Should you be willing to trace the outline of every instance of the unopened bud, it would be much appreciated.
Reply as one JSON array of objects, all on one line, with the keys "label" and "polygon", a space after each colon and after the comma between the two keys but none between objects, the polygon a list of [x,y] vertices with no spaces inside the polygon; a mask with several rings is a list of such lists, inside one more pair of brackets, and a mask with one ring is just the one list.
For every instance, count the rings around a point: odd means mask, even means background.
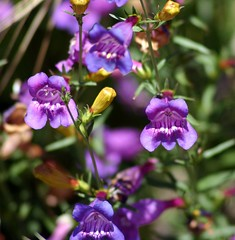
[{"label": "unopened bud", "polygon": [[106,71],[106,70],[102,68],[100,69],[96,72],[92,73],[89,73],[85,78],[86,80],[95,82],[99,82],[107,78],[111,73]]},{"label": "unopened bud", "polygon": [[90,0],[70,0],[70,2],[72,5],[72,7],[74,11],[77,15],[79,15],[83,14],[86,10],[89,4]]},{"label": "unopened bud", "polygon": [[109,87],[106,87],[102,89],[96,98],[91,107],[91,109],[90,109],[93,114],[98,114],[102,112],[111,104],[113,100],[116,96],[116,93],[114,89]]},{"label": "unopened bud", "polygon": [[155,17],[155,19],[157,19],[161,21],[167,21],[173,19],[180,11],[180,4],[176,2],[169,0],[168,0],[164,7],[163,8]]},{"label": "unopened bud", "polygon": [[66,189],[72,189],[76,190],[79,189],[79,181],[76,179],[70,176],[62,169],[53,163],[49,162],[37,166],[34,170],[34,176],[42,181],[48,185],[55,188]]}]

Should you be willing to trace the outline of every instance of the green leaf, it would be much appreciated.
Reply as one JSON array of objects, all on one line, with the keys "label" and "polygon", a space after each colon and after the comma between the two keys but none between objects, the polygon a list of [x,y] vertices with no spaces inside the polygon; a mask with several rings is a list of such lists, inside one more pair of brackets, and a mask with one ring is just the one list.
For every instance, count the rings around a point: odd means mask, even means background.
[{"label": "green leaf", "polygon": [[233,171],[226,171],[224,172],[216,173],[209,175],[198,181],[197,187],[198,191],[207,191],[213,188],[216,188],[220,186],[226,182],[235,179],[235,172]]},{"label": "green leaf", "polygon": [[217,224],[216,228],[213,229],[213,232],[211,232],[207,231],[203,234],[202,239],[208,239],[206,240],[213,239],[217,240],[220,239],[229,239],[229,237],[233,235],[235,232],[235,227],[233,226],[218,226]]},{"label": "green leaf", "polygon": [[180,36],[175,36],[173,39],[173,41],[174,43],[186,48],[197,51],[204,54],[209,54],[210,52],[210,50],[201,44],[187,38]]},{"label": "green leaf", "polygon": [[206,24],[197,17],[195,16],[191,16],[189,20],[191,23],[191,24],[200,29],[206,31],[208,31],[208,28]]},{"label": "green leaf", "polygon": [[7,64],[7,60],[5,59],[1,59],[0,62],[0,67],[1,67]]},{"label": "green leaf", "polygon": [[75,143],[76,141],[76,137],[74,136],[66,138],[65,138],[61,140],[54,142],[46,146],[45,149],[48,152],[53,151],[67,147]]},{"label": "green leaf", "polygon": [[164,67],[164,66],[166,62],[166,59],[162,59],[157,65],[158,72],[159,71]]},{"label": "green leaf", "polygon": [[222,152],[235,145],[235,139],[231,139],[229,140],[224,142],[214,147],[203,152],[203,157],[207,159],[212,157]]}]

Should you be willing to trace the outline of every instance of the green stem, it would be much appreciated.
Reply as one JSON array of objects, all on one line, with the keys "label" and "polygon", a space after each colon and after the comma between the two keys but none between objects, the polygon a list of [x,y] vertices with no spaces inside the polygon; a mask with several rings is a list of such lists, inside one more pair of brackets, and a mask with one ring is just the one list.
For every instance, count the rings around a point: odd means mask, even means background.
[{"label": "green stem", "polygon": [[83,50],[82,39],[83,19],[83,14],[79,15],[78,14],[77,19],[79,27],[79,64],[78,62],[79,66],[79,74],[78,72],[79,76],[78,81],[79,83],[82,82],[82,54]]},{"label": "green stem", "polygon": [[76,130],[84,139],[86,143],[89,153],[91,157],[95,173],[96,181],[97,179],[97,184],[99,189],[102,188],[102,182],[99,176],[98,170],[96,162],[93,151],[90,144],[88,136],[86,136],[80,131],[79,127],[76,122],[69,108],[67,103],[65,103],[66,107],[73,122]]},{"label": "green stem", "polygon": [[98,170],[96,162],[94,155],[94,153],[92,149],[88,138],[86,138],[86,142],[88,149],[89,153],[91,157],[94,169],[95,175],[97,182],[98,188],[101,189],[102,187],[102,182],[99,176]]},{"label": "green stem", "polygon": [[[160,87],[158,82],[159,80],[159,76],[157,66],[155,59],[154,53],[151,40],[151,31],[148,21],[146,24],[147,27],[146,32],[147,40],[148,42],[150,55],[153,67],[155,72],[156,82],[155,82],[157,90],[160,92]],[[146,10],[143,0],[140,0],[141,5],[144,12],[145,19],[147,20],[148,18],[147,10]]]},{"label": "green stem", "polygon": [[196,169],[196,165],[194,160],[192,159],[190,159],[189,162],[186,163],[186,167],[188,174],[190,187],[191,193],[191,199],[192,205],[196,205],[197,203],[197,182]]}]

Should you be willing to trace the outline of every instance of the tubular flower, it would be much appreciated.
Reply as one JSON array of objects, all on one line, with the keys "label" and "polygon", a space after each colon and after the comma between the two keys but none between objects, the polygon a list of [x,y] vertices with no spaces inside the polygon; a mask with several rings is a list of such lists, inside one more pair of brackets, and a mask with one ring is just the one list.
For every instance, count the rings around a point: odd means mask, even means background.
[{"label": "tubular flower", "polygon": [[166,150],[172,150],[175,146],[177,141],[180,147],[186,150],[193,146],[197,139],[197,134],[193,127],[187,122],[186,118],[188,114],[188,108],[186,102],[182,99],[173,99],[171,92],[165,91],[162,98],[153,98],[150,102],[146,109],[146,113],[150,122],[144,129],[141,134],[140,140],[145,149],[151,152],[155,150],[161,143]]},{"label": "tubular flower", "polygon": [[97,23],[93,27],[89,33],[89,38],[90,42],[94,44],[90,49],[86,56],[85,60],[87,67],[90,72],[97,72],[100,68],[104,68],[107,72],[112,72],[116,69],[119,69],[122,74],[126,74],[130,72],[132,68],[132,60],[128,48],[130,44],[133,34],[132,27],[136,24],[138,20],[138,16],[133,16],[128,18],[123,22],[115,24],[110,30],[107,30]]},{"label": "tubular flower", "polygon": [[[68,93],[70,89],[68,84],[63,77],[58,76],[54,76],[48,77],[45,73],[41,72],[33,76],[28,79],[29,92],[33,98],[30,104],[29,104],[25,118],[25,122],[34,129],[42,129],[46,124],[48,118],[49,121],[52,128],[57,128],[61,125],[67,127],[73,123],[72,119],[67,109],[65,104],[61,98],[61,92],[63,87]],[[75,102],[71,99],[68,104],[68,108],[69,108],[74,119],[77,120],[78,114]]]},{"label": "tubular flower", "polygon": [[152,199],[143,199],[131,205],[134,210],[129,209],[125,208],[119,208],[115,214],[113,220],[114,222],[123,233],[126,239],[136,240],[140,240],[139,232],[139,228],[142,226],[147,225],[151,223],[157,219],[164,211],[170,208],[177,207],[183,207],[185,203],[184,203],[183,199],[179,198],[174,198],[176,199],[166,200],[167,201]]},{"label": "tubular flower", "polygon": [[[78,62],[79,60],[79,34],[77,33],[75,33],[73,38],[71,39],[68,53],[69,55],[68,59],[60,61],[55,65],[57,69],[61,72],[65,71],[66,73],[70,71],[73,68],[74,64]],[[84,63],[85,56],[91,46],[90,42],[88,40],[87,36],[87,32],[83,31],[82,36],[83,53],[82,54],[82,62]]]},{"label": "tubular flower", "polygon": [[116,175],[114,179],[113,178],[109,187],[111,188],[111,194],[112,198],[117,199],[121,201],[125,201],[129,195],[133,194],[141,185],[144,177],[147,173],[154,170],[157,162],[157,160],[153,158],[148,160],[145,164],[128,168],[120,172]]},{"label": "tubular flower", "polygon": [[75,205],[73,212],[73,217],[78,223],[79,221],[79,226],[75,229],[70,237],[70,240],[96,240],[100,239],[113,240],[124,240],[124,236],[117,227],[113,224],[111,220],[113,216],[114,212],[111,205],[106,201],[102,201],[98,199],[94,199],[96,200],[89,205],[89,206],[79,203]]}]

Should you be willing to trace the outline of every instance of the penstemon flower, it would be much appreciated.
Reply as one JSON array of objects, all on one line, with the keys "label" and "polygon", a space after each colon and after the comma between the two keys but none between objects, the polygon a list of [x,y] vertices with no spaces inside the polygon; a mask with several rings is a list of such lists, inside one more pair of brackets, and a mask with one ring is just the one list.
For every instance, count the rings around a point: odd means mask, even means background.
[{"label": "penstemon flower", "polygon": [[76,204],[73,213],[73,217],[78,223],[79,221],[79,226],[75,229],[70,237],[70,240],[97,240],[101,239],[112,240],[124,240],[124,236],[117,227],[113,224],[112,219],[114,212],[112,207],[108,201],[104,201],[96,199],[88,206],[80,203]]},{"label": "penstemon flower", "polygon": [[[67,92],[71,91],[69,85],[63,77],[58,76],[54,76],[48,77],[45,73],[41,72],[29,78],[28,81],[29,92],[33,98],[30,104],[29,104],[25,118],[25,122],[34,129],[39,129],[43,128],[46,124],[48,119],[52,128],[57,128],[62,125],[62,126],[67,127],[73,123],[72,119],[69,113],[65,104],[61,99],[62,89],[63,87]],[[68,106],[74,119],[77,120],[78,114],[75,102],[71,98],[68,105]]]},{"label": "penstemon flower", "polygon": [[133,16],[128,18],[123,22],[115,24],[110,30],[107,30],[99,24],[95,24],[91,30],[88,35],[90,42],[94,44],[90,49],[86,56],[85,60],[88,70],[92,72],[97,72],[100,68],[104,68],[106,71],[111,72],[115,70],[115,69],[119,69],[122,74],[126,74],[130,72],[132,68],[132,60],[128,48],[130,44],[133,34],[132,27],[136,24],[138,20],[138,16]]},{"label": "penstemon flower", "polygon": [[123,233],[126,239],[136,240],[140,240],[139,232],[139,228],[142,226],[147,225],[151,223],[157,219],[164,211],[170,208],[179,207],[183,207],[185,204],[182,198],[176,198],[174,199],[167,200],[147,199],[143,199],[131,205],[131,207],[134,209],[120,208],[115,213],[113,221]]},{"label": "penstemon flower", "polygon": [[178,141],[179,146],[186,150],[193,146],[197,139],[197,133],[187,120],[186,118],[188,114],[188,108],[186,102],[182,99],[173,99],[172,92],[170,91],[165,91],[162,98],[153,98],[150,102],[146,109],[146,113],[148,118],[151,122],[145,127],[140,136],[140,140],[145,149],[151,152],[155,150],[161,143],[166,150],[172,150]]}]

